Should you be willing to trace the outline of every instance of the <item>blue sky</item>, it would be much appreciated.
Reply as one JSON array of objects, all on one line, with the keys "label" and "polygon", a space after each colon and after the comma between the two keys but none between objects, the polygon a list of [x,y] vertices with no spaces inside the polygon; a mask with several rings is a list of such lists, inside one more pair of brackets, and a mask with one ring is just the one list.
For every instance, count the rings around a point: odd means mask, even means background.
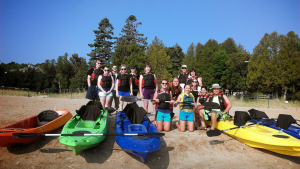
[{"label": "blue sky", "polygon": [[199,42],[204,44],[210,39],[214,39],[221,43],[229,37],[233,38],[237,44],[242,44],[247,51],[251,53],[265,33],[271,33],[276,30],[279,34],[287,34],[290,30],[299,35],[300,10],[299,0],[212,0],[210,1],[204,0],[117,0],[113,1],[101,0],[0,0],[0,61],[6,63],[12,62],[33,64],[45,62],[46,59],[56,59],[68,52],[69,56],[76,53],[81,57],[89,59],[86,54],[92,50],[87,44],[92,43],[95,37],[93,30],[96,30],[100,21],[107,16],[114,28],[114,35],[118,37],[129,15],[135,15],[138,21],[142,22],[142,26],[138,27],[138,31],[148,37],[148,43],[150,44],[156,35],[161,41],[162,40],[165,46],[169,47],[173,46],[177,43],[182,47],[185,54],[192,41],[195,45]]}]

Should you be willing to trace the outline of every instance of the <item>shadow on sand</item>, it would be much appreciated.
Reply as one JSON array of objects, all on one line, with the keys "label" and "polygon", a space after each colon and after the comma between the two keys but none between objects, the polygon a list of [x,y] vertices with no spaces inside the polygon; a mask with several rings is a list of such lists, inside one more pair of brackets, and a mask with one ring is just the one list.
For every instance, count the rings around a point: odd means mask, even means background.
[{"label": "shadow on sand", "polygon": [[291,156],[280,154],[270,151],[262,149],[257,148],[257,150],[261,151],[265,153],[273,155],[280,158],[288,160],[295,163],[299,165],[300,163],[300,157]]},{"label": "shadow on sand", "polygon": [[[10,153],[18,155],[29,153],[36,151],[42,148],[47,144],[53,140],[58,138],[56,137],[42,137],[42,138],[32,143],[26,144],[17,144],[11,147],[7,147],[7,149]],[[60,128],[50,133],[60,134],[62,130],[63,127],[60,127]],[[57,149],[60,150],[64,150],[62,149]],[[48,150],[47,148],[46,151]]]},{"label": "shadow on sand", "polygon": [[[88,163],[96,163],[101,164],[103,163],[112,155],[114,142],[115,142],[114,136],[107,136],[104,141],[101,142],[98,146],[88,149],[85,150],[81,152],[80,153],[79,155],[83,157],[86,161]],[[115,129],[115,125],[114,127],[115,121],[115,116],[110,116],[108,117],[109,121],[109,126],[108,133],[114,133]]]}]

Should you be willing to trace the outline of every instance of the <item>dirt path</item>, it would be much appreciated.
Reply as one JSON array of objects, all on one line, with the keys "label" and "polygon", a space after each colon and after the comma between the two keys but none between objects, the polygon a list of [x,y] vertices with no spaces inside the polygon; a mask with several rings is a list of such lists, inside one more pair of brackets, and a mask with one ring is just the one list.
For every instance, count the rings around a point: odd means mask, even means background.
[{"label": "dirt path", "polygon": [[[186,132],[180,132],[176,129],[171,131],[161,138],[162,146],[160,150],[154,153],[143,164],[139,159],[124,152],[120,148],[115,142],[114,137],[107,137],[104,142],[100,143],[97,147],[83,151],[80,155],[75,156],[74,153],[58,142],[58,138],[49,137],[45,137],[33,143],[26,145],[18,145],[7,148],[0,148],[0,164],[1,168],[49,168],[53,169],[58,168],[299,168],[300,158],[282,155],[263,150],[252,148],[224,134],[217,137],[207,137],[204,131]],[[36,97],[26,97],[0,96],[0,127],[20,119],[36,114],[46,109],[61,108],[68,109],[73,114],[75,114],[75,110],[80,108],[80,106],[88,102],[84,99],[60,99]],[[264,111],[271,117],[276,117],[280,113],[291,114],[296,118],[300,119],[300,114],[299,110],[263,108],[256,108]],[[115,116],[109,116],[109,132],[114,132],[114,120]],[[237,110],[242,110],[247,111],[253,107],[232,107],[231,114]],[[177,110],[175,117],[175,122],[178,118],[179,112]],[[60,133],[61,129],[55,132]]]}]

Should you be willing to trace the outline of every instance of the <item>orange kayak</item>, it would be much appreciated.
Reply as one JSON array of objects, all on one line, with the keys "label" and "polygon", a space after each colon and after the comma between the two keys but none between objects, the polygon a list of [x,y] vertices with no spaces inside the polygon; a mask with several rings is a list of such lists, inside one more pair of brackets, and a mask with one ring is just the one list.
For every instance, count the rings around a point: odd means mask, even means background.
[{"label": "orange kayak", "polygon": [[56,110],[54,111],[50,110],[46,110],[37,115],[29,117],[13,123],[0,128],[0,147],[9,147],[14,145],[15,144],[27,144],[35,141],[41,138],[42,137],[24,138],[17,138],[11,137],[12,133],[48,133],[53,131],[59,128],[69,121],[72,117],[71,113],[67,110]]}]

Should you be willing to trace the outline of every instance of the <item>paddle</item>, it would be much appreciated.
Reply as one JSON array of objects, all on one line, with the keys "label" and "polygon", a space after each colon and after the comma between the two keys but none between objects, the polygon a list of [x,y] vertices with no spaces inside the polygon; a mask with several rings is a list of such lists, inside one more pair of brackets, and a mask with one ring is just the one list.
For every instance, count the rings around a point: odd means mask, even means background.
[{"label": "paddle", "polygon": [[121,101],[127,102],[131,102],[144,101],[153,101],[155,100],[147,99],[141,99],[137,98],[137,96],[128,95],[124,95],[121,99]]},{"label": "paddle", "polygon": [[254,123],[252,124],[251,124],[240,126],[235,127],[223,130],[220,130],[216,129],[207,131],[206,133],[208,137],[212,137],[222,135],[220,134],[226,131],[232,130],[240,128],[254,125],[258,124],[260,123]]},{"label": "paddle", "polygon": [[41,136],[75,136],[140,136],[157,137],[161,137],[165,135],[165,133],[127,133],[123,134],[107,133],[88,133],[81,132],[74,134],[51,134],[33,133],[12,133],[12,137],[17,138],[29,138]]}]

